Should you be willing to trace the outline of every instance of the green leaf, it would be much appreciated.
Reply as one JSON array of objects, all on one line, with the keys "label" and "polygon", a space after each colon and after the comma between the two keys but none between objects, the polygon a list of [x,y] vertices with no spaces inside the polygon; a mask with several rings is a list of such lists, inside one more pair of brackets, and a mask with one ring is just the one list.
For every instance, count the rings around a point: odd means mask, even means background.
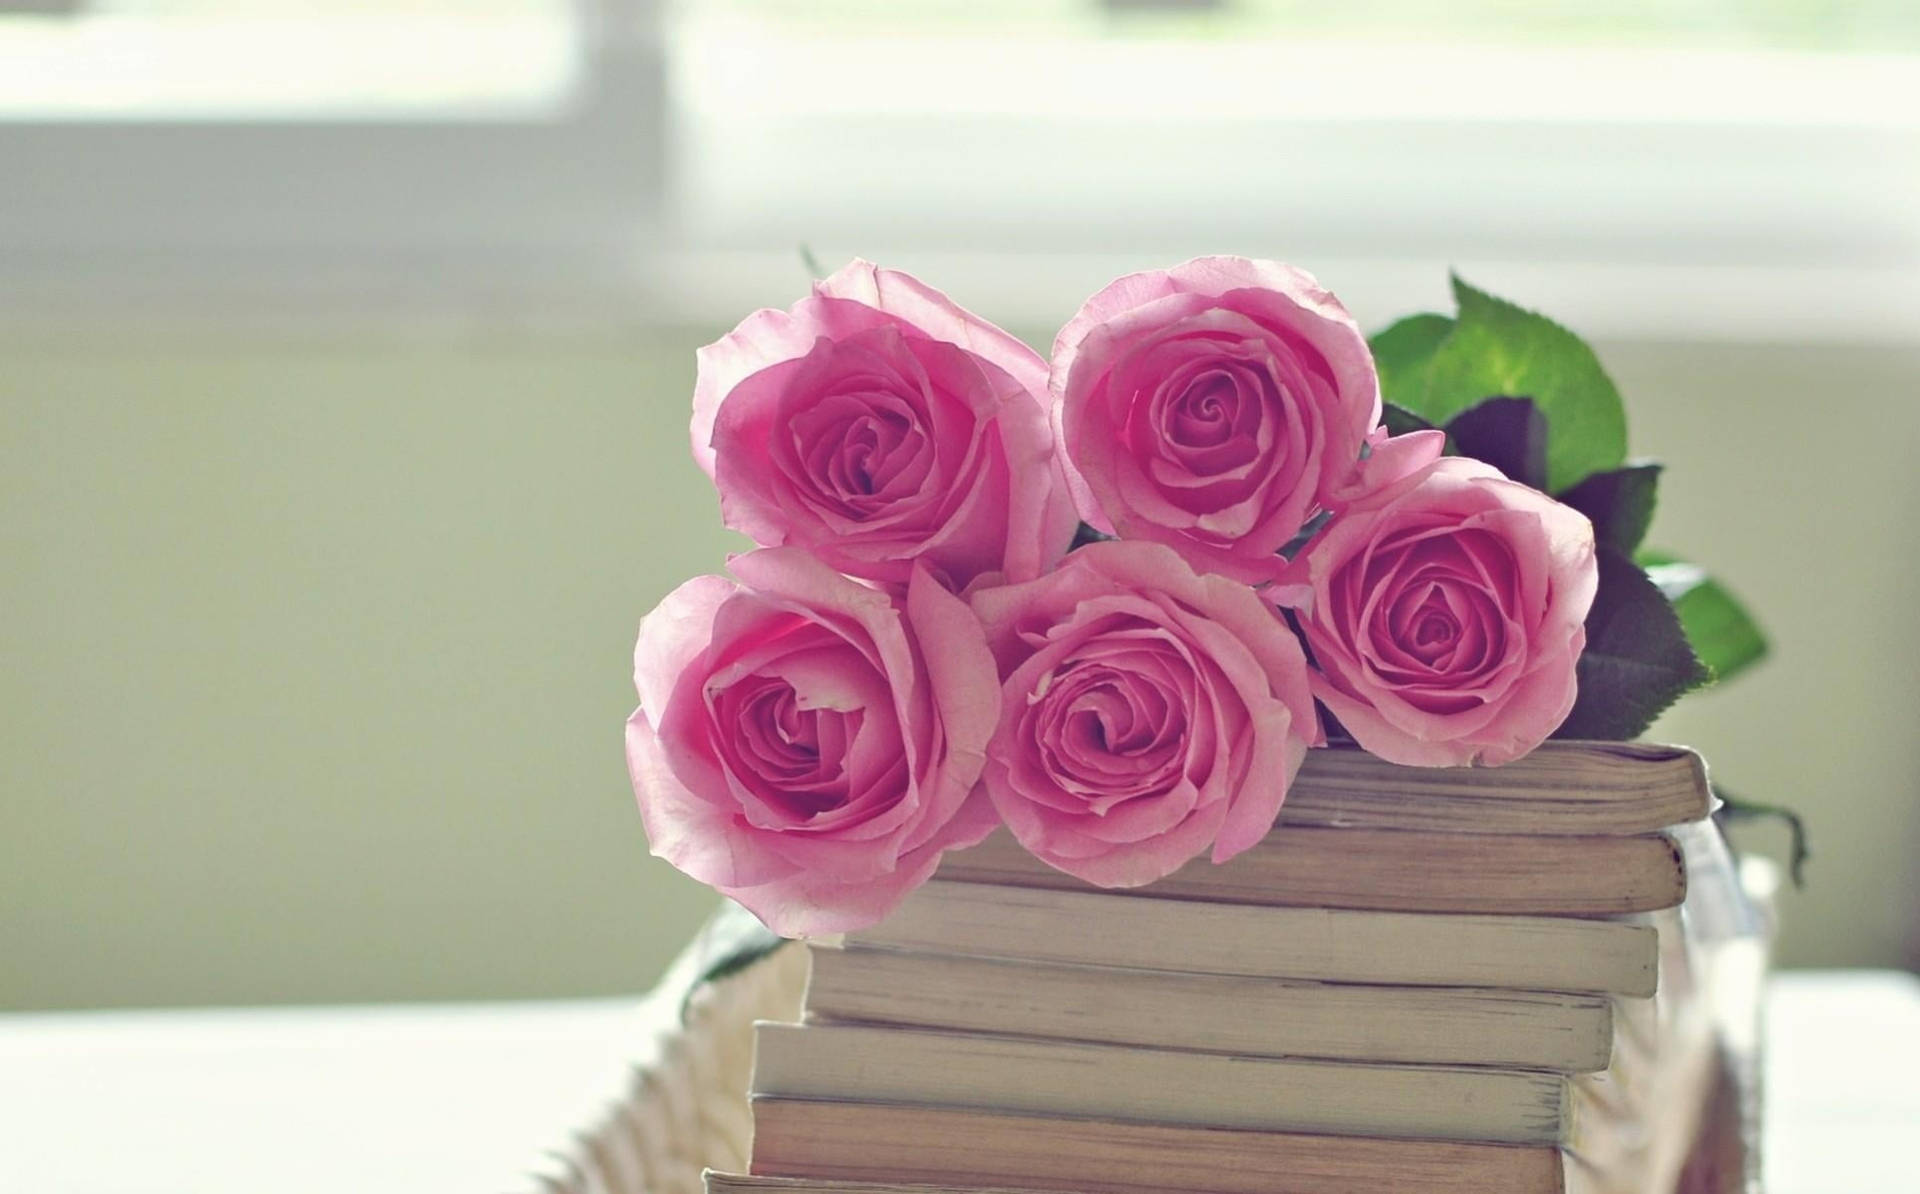
[{"label": "green leaf", "polygon": [[1608,543],[1626,553],[1636,551],[1646,533],[1655,511],[1657,484],[1664,466],[1653,461],[1636,461],[1621,468],[1592,474],[1574,487],[1558,495],[1559,500],[1587,515],[1594,525],[1597,541]]},{"label": "green leaf", "polygon": [[1571,332],[1551,320],[1475,289],[1456,276],[1452,281],[1460,311],[1453,330],[1414,374],[1425,386],[1394,393],[1394,402],[1439,424],[1493,396],[1530,396],[1548,422],[1547,487],[1553,493],[1571,487],[1589,474],[1621,465],[1626,451],[1625,413],[1618,392],[1589,346]]},{"label": "green leaf", "polygon": [[1673,605],[1695,651],[1713,671],[1717,681],[1728,679],[1763,659],[1770,649],[1764,634],[1741,602],[1727,589],[1698,566],[1657,551],[1645,551],[1638,556],[1649,576]]},{"label": "green leaf", "polygon": [[1545,487],[1548,424],[1531,398],[1502,396],[1488,399],[1455,416],[1446,426],[1451,449],[1455,454],[1476,458],[1497,468],[1507,477],[1538,489]]},{"label": "green leaf", "polygon": [[1572,711],[1554,737],[1623,740],[1639,737],[1678,697],[1706,682],[1711,674],[1692,649],[1673,606],[1643,570],[1625,554],[1605,544],[1598,549],[1599,588],[1586,624],[1587,644],[1577,666],[1578,695]]},{"label": "green leaf", "polygon": [[1369,341],[1384,400],[1405,408],[1408,404],[1401,400],[1402,393],[1418,398],[1426,389],[1425,368],[1435,352],[1453,329],[1454,319],[1435,313],[1423,313],[1404,318],[1375,334]]},{"label": "green leaf", "polygon": [[701,966],[682,999],[682,1018],[693,996],[701,987],[740,972],[786,944],[786,940],[769,929],[745,908],[731,900],[723,900],[722,905],[700,930],[699,942],[703,957]]},{"label": "green leaf", "polygon": [[1395,404],[1389,402],[1383,405],[1382,422],[1391,437],[1418,431],[1436,429],[1433,424]]}]

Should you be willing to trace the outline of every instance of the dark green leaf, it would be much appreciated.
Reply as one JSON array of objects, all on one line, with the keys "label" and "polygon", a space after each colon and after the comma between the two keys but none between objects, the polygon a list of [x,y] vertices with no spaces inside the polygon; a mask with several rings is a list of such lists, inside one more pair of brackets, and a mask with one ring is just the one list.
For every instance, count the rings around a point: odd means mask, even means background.
[{"label": "dark green leaf", "polygon": [[1724,830],[1733,823],[1761,820],[1776,820],[1785,824],[1790,834],[1789,874],[1796,889],[1804,889],[1804,867],[1813,856],[1804,819],[1795,811],[1784,806],[1749,801],[1738,798],[1716,783],[1712,790],[1722,804],[1713,815]]},{"label": "dark green leaf", "polygon": [[1114,537],[1105,534],[1097,530],[1089,524],[1081,522],[1078,526],[1069,547],[1070,551],[1093,543],[1107,541]]},{"label": "dark green leaf", "polygon": [[1278,554],[1285,559],[1292,560],[1298,553],[1333,517],[1332,512],[1324,510],[1317,514],[1286,544],[1281,547]]},{"label": "dark green leaf", "polygon": [[1738,598],[1698,566],[1657,551],[1640,552],[1639,559],[1650,577],[1672,603],[1695,651],[1713,670],[1716,680],[1725,681],[1765,657],[1769,648],[1763,632]]},{"label": "dark green leaf", "polygon": [[1476,458],[1499,469],[1505,476],[1538,489],[1545,489],[1548,424],[1531,398],[1502,396],[1489,398],[1455,416],[1445,425],[1454,454]]},{"label": "dark green leaf", "polygon": [[1559,500],[1585,513],[1594,524],[1596,539],[1628,553],[1635,551],[1646,534],[1655,510],[1657,485],[1663,466],[1653,461],[1637,461],[1618,469],[1595,473],[1559,496]]},{"label": "dark green leaf", "polygon": [[1425,313],[1403,318],[1369,338],[1369,344],[1379,376],[1382,394],[1386,402],[1407,407],[1401,396],[1405,393],[1416,402],[1426,387],[1425,369],[1433,354],[1453,329],[1454,321],[1445,315]]},{"label": "dark green leaf", "polygon": [[1352,736],[1324,704],[1318,704],[1324,734],[1330,743],[1352,744],[1354,740]]},{"label": "dark green leaf", "polygon": [[1433,424],[1423,418],[1392,403],[1386,403],[1383,407],[1382,422],[1391,437],[1418,431],[1435,429]]},{"label": "dark green leaf", "polygon": [[1395,392],[1394,401],[1438,424],[1494,395],[1531,397],[1548,422],[1547,487],[1553,493],[1571,487],[1592,472],[1613,468],[1624,461],[1626,441],[1625,413],[1618,392],[1588,345],[1555,322],[1478,290],[1456,277],[1452,282],[1460,309],[1454,328],[1419,371],[1426,384],[1416,392]]},{"label": "dark green leaf", "polygon": [[682,1000],[682,1015],[695,992],[705,985],[719,981],[746,968],[780,948],[786,941],[763,924],[752,913],[733,901],[725,899],[720,908],[701,929],[698,939],[701,963]]},{"label": "dark green leaf", "polygon": [[1587,623],[1587,644],[1578,664],[1578,695],[1572,711],[1554,737],[1623,740],[1639,737],[1677,698],[1708,680],[1710,673],[1693,651],[1672,604],[1632,559],[1608,545],[1598,548],[1599,587]]}]

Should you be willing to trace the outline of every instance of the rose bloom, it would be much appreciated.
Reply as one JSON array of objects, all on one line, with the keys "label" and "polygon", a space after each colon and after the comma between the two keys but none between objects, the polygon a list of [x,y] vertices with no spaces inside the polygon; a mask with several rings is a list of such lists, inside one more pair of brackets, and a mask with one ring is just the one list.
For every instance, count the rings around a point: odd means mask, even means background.
[{"label": "rose bloom", "polygon": [[1004,678],[998,728],[988,750],[985,787],[1006,824],[1024,846],[1049,865],[1104,887],[1136,886],[1163,877],[1211,846],[1215,863],[1253,846],[1270,830],[1307,749],[1322,740],[1302,649],[1293,635],[1250,587],[1220,576],[1197,574],[1165,545],[1119,541],[1093,544],[1073,552],[1056,571],[1035,581],[981,590],[971,596]]},{"label": "rose bloom", "polygon": [[761,310],[699,354],[692,424],[693,455],[717,484],[724,523],[762,545],[805,545],[845,574],[902,586],[920,559],[956,590],[986,571],[1023,579],[1037,575],[1065,553],[1076,521],[1053,451],[1046,415],[1046,365],[1030,348],[905,274],[857,260],[821,283],[789,311]]},{"label": "rose bloom", "polygon": [[643,620],[635,651],[635,680],[641,704],[626,726],[629,767],[653,853],[739,901],[777,932],[789,936],[847,931],[876,923],[933,872],[942,851],[980,841],[997,825],[990,803],[974,790],[998,708],[998,680],[980,628],[968,608],[920,569],[900,597],[843,578],[799,548],[776,548],[737,556],[730,568],[741,583],[710,575],[684,583]]},{"label": "rose bloom", "polygon": [[[1412,452],[1381,454],[1395,463],[1379,489],[1346,505],[1294,560],[1284,583],[1269,595],[1292,606],[1317,666],[1313,691],[1363,749],[1392,762],[1428,766],[1506,763],[1533,750],[1563,722],[1576,699],[1576,664],[1585,644],[1584,622],[1597,588],[1593,527],[1584,515],[1474,459],[1451,457],[1418,464]],[[1429,458],[1437,453],[1444,436],[1432,431],[1418,441]]]},{"label": "rose bloom", "polygon": [[1124,276],[1088,300],[1055,340],[1050,378],[1056,438],[1064,451],[1067,482],[1083,518],[1102,532],[1168,543],[1200,571],[1215,571],[1256,584],[1272,578],[1280,563],[1275,556],[1349,476],[1382,411],[1378,383],[1366,340],[1344,308],[1303,271],[1277,263],[1233,257],[1203,257],[1173,268]]}]

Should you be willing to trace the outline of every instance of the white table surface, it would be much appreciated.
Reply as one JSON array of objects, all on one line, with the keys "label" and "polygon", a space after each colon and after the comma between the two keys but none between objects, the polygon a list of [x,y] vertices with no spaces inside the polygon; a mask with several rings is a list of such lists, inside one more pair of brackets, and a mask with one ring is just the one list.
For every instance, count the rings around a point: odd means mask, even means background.
[{"label": "white table surface", "polygon": [[[519,1187],[534,1163],[622,1088],[623,1061],[645,1029],[639,1000],[540,1003],[0,1015],[0,1190],[12,1194],[345,1194],[483,1194]],[[1769,1010],[1767,1194],[1913,1194],[1920,1186],[1912,1151],[1920,1130],[1920,980],[1901,973],[1803,972],[1777,978]]]}]

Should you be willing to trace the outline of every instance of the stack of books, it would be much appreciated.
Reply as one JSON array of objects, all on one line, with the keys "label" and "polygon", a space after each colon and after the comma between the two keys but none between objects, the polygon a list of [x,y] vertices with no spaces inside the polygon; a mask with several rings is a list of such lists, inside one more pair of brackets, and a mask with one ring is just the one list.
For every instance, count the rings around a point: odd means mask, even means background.
[{"label": "stack of books", "polygon": [[1554,743],[1500,770],[1398,768],[1351,749],[1313,751],[1290,793],[1278,827],[1261,845],[1220,867],[1202,859],[1147,888],[1103,891],[1044,866],[1003,835],[948,857],[935,879],[876,928],[814,944],[803,1022],[758,1027],[751,1175],[708,1174],[709,1191],[1180,1191],[1277,1194],[1409,1190],[1487,1194],[1675,1190],[1695,1146],[1715,1081],[1715,990],[1736,981],[1757,990],[1764,955],[1730,948],[1750,939],[1721,839],[1707,822],[1711,800],[1700,758],[1685,749],[1622,743]]}]

